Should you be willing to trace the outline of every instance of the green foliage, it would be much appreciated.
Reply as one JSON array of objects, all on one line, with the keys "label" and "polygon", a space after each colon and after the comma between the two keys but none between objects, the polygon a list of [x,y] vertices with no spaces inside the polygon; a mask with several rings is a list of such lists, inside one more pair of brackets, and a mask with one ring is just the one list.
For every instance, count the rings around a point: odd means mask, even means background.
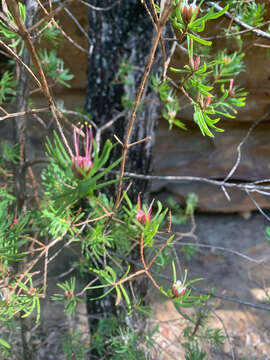
[{"label": "green foliage", "polygon": [[11,189],[2,187],[0,189],[0,263],[6,270],[9,261],[18,261],[23,260],[24,256],[25,255],[18,250],[25,244],[26,240],[21,238],[28,221],[28,216],[23,214],[17,219],[15,215],[8,214],[8,210],[15,200],[15,197],[11,195]]},{"label": "green foliage", "polygon": [[[18,55],[21,56],[23,52],[24,48],[24,43],[22,39],[19,34],[6,24],[4,21],[0,20],[0,33],[1,37],[5,40],[8,40],[9,44],[8,45],[12,48],[16,48],[20,45],[20,49],[18,51]],[[23,22],[25,22],[26,16],[26,7],[20,2],[18,2],[18,5],[19,13]],[[14,18],[11,13],[7,10],[7,16],[9,20],[14,26],[16,29],[16,24]]]},{"label": "green foliage", "polygon": [[187,359],[204,359],[206,355],[206,351],[201,349],[199,346],[204,347],[208,345],[218,347],[222,346],[224,341],[225,337],[222,330],[217,328],[213,328],[209,327],[209,322],[212,318],[210,310],[201,308],[191,316],[184,316],[187,321],[191,324],[186,326],[184,330],[184,341],[183,345],[186,350]]},{"label": "green foliage", "polygon": [[7,164],[7,162],[14,164],[17,164],[20,158],[19,151],[19,145],[17,144],[13,145],[6,141],[2,141],[4,142],[1,142],[1,151],[2,153],[0,158],[0,162],[1,166],[5,167]]},{"label": "green foliage", "polygon": [[265,229],[265,239],[269,244],[270,242],[270,228],[268,225]]},{"label": "green foliage", "polygon": [[266,4],[261,3],[257,3],[254,1],[250,2],[248,2],[243,5],[240,9],[238,15],[242,21],[251,26],[260,26],[264,21],[264,16],[266,12],[265,5]]},{"label": "green foliage", "polygon": [[64,69],[64,65],[63,60],[57,57],[56,50],[51,50],[48,55],[48,53],[46,49],[45,49],[38,52],[41,63],[42,66],[46,73],[53,79],[60,84],[70,88],[68,81],[70,81],[74,76],[73,74],[69,74],[69,69],[65,68]]},{"label": "green foliage", "polygon": [[162,116],[168,121],[170,130],[172,129],[173,125],[177,126],[182,129],[186,131],[186,127],[185,124],[178,119],[176,117],[177,113],[180,109],[179,101],[176,95],[173,94],[173,91],[168,82],[166,79],[163,83],[156,74],[151,76],[152,84],[152,88],[158,93],[161,100],[164,104],[164,106],[162,110]]},{"label": "green foliage", "polygon": [[0,354],[3,358],[11,355],[11,345],[2,338],[0,338]]},{"label": "green foliage", "polygon": [[204,360],[206,357],[206,351],[200,349],[198,343],[196,342],[194,343],[186,343],[185,346],[185,360]]},{"label": "green foliage", "polygon": [[66,281],[62,283],[57,283],[58,287],[63,290],[63,293],[57,293],[55,294],[50,298],[54,301],[62,301],[66,302],[64,309],[64,311],[71,314],[74,313],[76,307],[78,302],[83,301],[75,295],[75,288],[76,280],[73,276],[69,281]]},{"label": "green foliage", "polygon": [[186,207],[183,209],[180,204],[175,201],[172,197],[168,199],[168,205],[172,212],[171,218],[172,224],[176,224],[175,225],[179,224],[184,224],[189,220],[191,216],[193,216],[197,205],[198,199],[197,195],[193,193],[188,193],[187,196],[186,203]]},{"label": "green foliage", "polygon": [[91,350],[96,352],[100,358],[112,359],[116,360],[120,359],[131,360],[144,360],[148,359],[147,354],[147,350],[143,352],[143,348],[149,349],[153,343],[153,336],[157,330],[156,326],[153,330],[148,330],[144,331],[140,330],[125,326],[124,316],[123,312],[118,318],[111,316],[107,318],[103,318],[99,320],[96,329],[91,338]]},{"label": "green foliage", "polygon": [[[30,275],[27,273],[27,281],[23,282],[17,281],[19,282],[14,281],[10,284],[11,288],[18,286],[20,289],[19,293],[12,292],[9,298],[8,303],[5,298],[2,297],[0,300],[0,320],[5,322],[14,318],[16,314],[20,313],[22,318],[27,317],[35,311],[36,311],[36,322],[38,322],[40,318],[40,296],[42,289],[38,289],[33,287],[33,281]],[[26,284],[29,283],[29,285]]]},{"label": "green foliage", "polygon": [[[48,138],[46,146],[49,159],[51,163],[51,167],[49,167],[49,174],[46,176],[46,170],[43,174],[43,178],[46,182],[47,176],[52,176],[52,172],[55,172],[55,175],[59,174],[58,184],[54,183],[57,188],[57,193],[54,197],[54,200],[60,199],[71,206],[79,198],[83,198],[88,196],[92,197],[96,191],[104,187],[119,181],[119,179],[110,180],[102,183],[98,182],[98,180],[103,178],[106,174],[120,163],[121,159],[120,158],[104,169],[105,164],[108,162],[110,154],[115,145],[113,145],[108,139],[105,143],[104,148],[99,156],[95,140],[93,141],[94,155],[91,170],[88,174],[83,174],[83,178],[81,180],[76,177],[72,169],[72,163],[73,159],[67,153],[57,134],[54,132],[54,138],[52,143]],[[59,192],[59,188],[63,190],[63,192]],[[64,179],[67,183],[62,183]]]},{"label": "green foliage", "polygon": [[0,103],[4,102],[4,101],[8,100],[9,97],[15,95],[15,89],[17,82],[15,81],[12,73],[8,71],[5,71],[0,80]]},{"label": "green foliage", "polygon": [[184,245],[183,247],[183,251],[185,258],[187,261],[191,260],[191,259],[197,252],[197,247],[193,245]]},{"label": "green foliage", "polygon": [[[55,47],[57,46],[60,40],[61,33],[59,29],[53,24],[49,23],[45,23],[41,29],[42,33],[42,36],[39,36],[38,41],[40,42],[42,39],[43,36],[46,39]],[[58,21],[57,22],[58,24]]]},{"label": "green foliage", "polygon": [[[8,322],[19,314],[24,318],[36,312],[36,321],[40,321],[40,300],[44,289],[36,285],[35,271],[30,266],[23,275],[9,270],[17,267],[19,261],[28,261],[33,256],[33,265],[55,250],[54,245],[66,247],[75,242],[79,257],[72,265],[83,275],[94,275],[94,280],[77,294],[75,276],[57,284],[59,292],[53,295],[52,299],[63,303],[63,309],[69,314],[74,314],[77,305],[86,291],[89,300],[94,301],[110,296],[119,307],[116,311],[120,318],[112,317],[99,319],[91,340],[91,349],[104,359],[146,360],[157,328],[147,331],[128,325],[128,316],[148,315],[150,311],[132,289],[131,282],[141,275],[147,276],[166,298],[172,300],[177,310],[190,324],[184,329],[185,360],[202,360],[206,358],[206,345],[221,345],[225,337],[220,330],[209,327],[210,316],[205,306],[210,296],[194,295],[191,284],[203,279],[197,278],[187,281],[187,269],[183,280],[177,279],[174,261],[173,241],[174,235],[167,233],[163,244],[161,235],[169,211],[159,201],[147,208],[144,204],[132,202],[127,193],[123,195],[123,200],[116,211],[114,199],[104,194],[108,186],[118,182],[118,178],[107,179],[107,175],[120,164],[122,157],[110,164],[111,155],[115,145],[107,139],[101,153],[95,140],[90,139],[91,144],[89,154],[79,155],[79,140],[75,148],[76,156],[54,131],[52,139],[48,139],[46,144],[48,164],[42,171],[42,199],[39,204],[17,214],[17,208],[9,178],[19,160],[19,148],[2,142],[1,169],[7,180],[0,190],[0,271],[1,279],[0,302],[0,321]],[[181,119],[181,112],[187,105],[193,108],[193,119],[204,135],[213,137],[213,131],[224,131],[216,126],[221,117],[234,118],[238,108],[244,106],[247,93],[235,84],[235,79],[245,68],[243,61],[245,54],[239,51],[230,54],[224,50],[215,54],[211,49],[212,42],[206,39],[202,33],[205,29],[208,21],[218,19],[231,7],[239,18],[253,26],[261,25],[264,20],[265,6],[254,2],[239,5],[235,0],[229,1],[222,11],[215,11],[214,7],[200,11],[203,1],[198,6],[193,2],[175,0],[175,7],[170,18],[180,42],[187,41],[187,54],[183,68],[170,67],[169,71],[174,74],[174,80],[167,78],[162,82],[159,74],[152,75],[152,86],[159,95],[163,104],[162,115],[168,122],[170,130],[174,126],[187,130]],[[58,58],[56,50],[42,49],[37,53],[46,77],[50,77],[53,85],[60,84],[70,88],[69,81],[74,77],[65,66],[62,59]],[[122,101],[123,107],[128,110],[135,104],[130,94],[134,87],[133,70],[135,65],[124,59],[113,84],[122,85],[125,91]],[[193,218],[198,200],[196,194],[189,194],[184,209],[172,201],[168,204],[173,209],[172,224],[182,224]],[[74,332],[63,341],[63,351],[68,359],[83,359],[87,350],[87,344],[81,341],[81,333]],[[0,37],[21,57],[24,47],[24,40],[9,26],[1,18],[0,23]],[[15,73],[6,70],[0,81],[0,102],[7,101],[15,97]],[[37,30],[38,43],[44,37],[56,47],[59,42],[60,32],[52,23],[45,22]],[[161,287],[153,277],[156,271],[159,276],[168,265],[172,267],[172,280],[166,288]],[[0,337],[0,356],[9,356],[12,347]],[[184,257],[189,261],[196,251],[195,245],[183,246]],[[19,3],[19,9],[22,20],[26,17],[25,6]],[[188,102],[182,106],[179,101],[180,90]],[[184,314],[183,308],[199,309],[194,313]],[[78,117],[84,119],[90,115],[78,110]],[[88,161],[89,168],[80,167],[82,159]],[[270,227],[266,227],[266,239],[270,241]],[[10,23],[15,24],[13,16],[7,13]],[[90,141],[87,133],[84,146]],[[237,31],[237,27],[233,26],[230,31]],[[28,101],[30,108],[33,102]]]},{"label": "green foliage", "polygon": [[84,341],[82,341],[82,334],[78,331],[73,331],[72,333],[65,336],[65,338],[62,343],[62,348],[67,360],[71,360],[75,359],[78,360],[84,360],[88,349],[87,350],[88,344]]},{"label": "green foliage", "polygon": [[[194,61],[194,43],[202,47],[210,47],[212,43],[200,37],[198,33],[204,31],[207,22],[220,17],[229,9],[229,3],[221,11],[215,12],[214,6],[202,16],[198,15],[202,1],[197,8],[194,4],[189,4],[186,2],[178,2],[176,7],[171,16],[173,26],[181,35],[180,37],[182,41],[186,38],[188,47],[188,63],[181,68],[170,67],[170,70],[179,76],[179,79],[173,82],[166,80],[162,83],[157,75],[152,77],[152,86],[159,94],[160,98],[164,105],[162,112],[163,117],[168,121],[170,130],[175,125],[182,129],[186,130],[186,127],[182,121],[176,118],[181,108],[176,91],[178,87],[185,96],[190,104],[193,108],[193,120],[199,127],[203,135],[213,137],[212,129],[217,132],[222,132],[223,130],[215,125],[220,121],[220,116],[234,118],[237,112],[235,108],[244,106],[247,93],[240,88],[231,86],[233,80],[244,68],[242,61],[244,54],[233,53],[229,56],[226,55],[225,51],[215,54],[208,55],[208,60],[202,63],[199,55]],[[230,82],[230,87],[226,88],[224,82]],[[216,84],[223,83],[219,89]],[[204,52],[200,49],[200,53]]]}]

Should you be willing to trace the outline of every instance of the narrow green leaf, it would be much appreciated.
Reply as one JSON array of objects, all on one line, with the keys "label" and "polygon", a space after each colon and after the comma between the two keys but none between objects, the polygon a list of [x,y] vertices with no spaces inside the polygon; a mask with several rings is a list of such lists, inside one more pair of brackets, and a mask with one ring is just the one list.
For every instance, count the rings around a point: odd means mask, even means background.
[{"label": "narrow green leaf", "polygon": [[11,349],[11,346],[2,338],[0,338],[0,345],[1,345],[7,349]]},{"label": "narrow green leaf", "polygon": [[211,46],[212,44],[212,42],[210,41],[208,41],[199,37],[195,36],[194,34],[188,33],[187,35],[188,39],[189,37],[195,41],[203,45],[207,46]]}]

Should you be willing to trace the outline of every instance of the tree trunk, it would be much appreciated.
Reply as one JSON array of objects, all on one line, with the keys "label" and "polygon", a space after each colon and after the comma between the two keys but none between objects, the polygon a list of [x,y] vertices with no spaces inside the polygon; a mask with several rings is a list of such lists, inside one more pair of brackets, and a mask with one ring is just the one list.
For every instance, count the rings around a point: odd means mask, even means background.
[{"label": "tree trunk", "polygon": [[[89,33],[94,47],[88,63],[86,110],[90,113],[98,126],[102,126],[112,119],[116,112],[124,109],[122,98],[126,97],[134,102],[142,76],[145,67],[155,30],[141,2],[137,0],[121,1],[108,11],[96,11],[89,9]],[[157,120],[156,105],[156,97],[153,91],[149,87],[145,93],[144,100],[137,115],[130,141],[131,143],[149,136],[152,139],[129,148],[126,165],[126,171],[148,174],[152,171],[152,149],[154,141]],[[121,118],[104,134],[103,141],[108,138],[114,141],[113,135],[124,141],[127,126],[131,111],[130,110]],[[132,201],[136,202],[138,192],[145,193],[148,184],[145,180],[135,179],[128,193]],[[127,75],[128,84],[121,82],[118,77],[122,61],[134,65]],[[108,7],[108,0],[95,0],[90,3],[99,7]],[[111,160],[115,160],[121,156],[121,149],[118,145]],[[116,2],[112,0],[111,4]]]},{"label": "tree trunk", "polygon": [[[25,197],[25,171],[21,171],[26,158],[25,150],[26,142],[26,115],[15,117],[15,123],[13,124],[14,138],[14,142],[20,145],[20,165],[16,167],[16,178],[15,187],[17,202],[17,208],[19,212],[23,206]],[[19,68],[19,75],[16,99],[16,112],[26,112],[28,108],[29,93],[30,87],[30,79],[29,72],[20,63]],[[32,330],[34,322],[32,315],[26,318],[20,318],[21,328],[21,333],[23,356],[24,360],[33,360]],[[28,0],[25,2],[26,10],[26,19],[25,24],[28,29],[33,26],[39,6],[35,0]],[[28,66],[30,66],[30,57],[28,51],[25,46],[21,59]],[[20,271],[24,273],[27,262],[27,261],[22,263],[18,266]]]},{"label": "tree trunk", "polygon": [[[89,57],[87,79],[86,109],[92,116],[95,123],[100,127],[112,119],[116,113],[124,110],[122,98],[128,98],[134,102],[148,57],[155,31],[150,19],[141,1],[137,0],[122,0],[118,2],[105,0],[95,0],[90,3],[97,7],[107,7],[111,4],[117,4],[107,11],[96,11],[89,9],[89,33],[93,46],[93,50]],[[137,115],[129,143],[143,139],[150,136],[151,140],[146,141],[129,148],[126,163],[126,171],[144,174],[149,174],[152,170],[152,149],[155,137],[155,130],[157,122],[157,97],[151,88],[147,87]],[[108,137],[115,143],[114,134],[124,143],[128,122],[131,114],[132,106],[126,111],[126,115],[117,120],[103,135],[103,143]],[[87,302],[88,312],[92,314],[115,312],[114,306],[106,297],[106,302]],[[147,189],[147,180],[134,179],[128,194],[132,202],[137,203],[137,193],[141,192],[143,197]],[[119,75],[123,61],[132,65],[131,70],[126,75],[126,81],[119,81]],[[146,290],[146,281],[141,280],[139,284],[133,284],[136,292],[140,297],[144,297]],[[119,144],[116,148],[110,161],[113,162],[121,156],[122,150]],[[134,254],[133,259],[138,259],[140,254]],[[92,292],[88,297],[94,297]],[[92,321],[90,328],[94,325]],[[116,193],[114,188],[114,197]]]}]

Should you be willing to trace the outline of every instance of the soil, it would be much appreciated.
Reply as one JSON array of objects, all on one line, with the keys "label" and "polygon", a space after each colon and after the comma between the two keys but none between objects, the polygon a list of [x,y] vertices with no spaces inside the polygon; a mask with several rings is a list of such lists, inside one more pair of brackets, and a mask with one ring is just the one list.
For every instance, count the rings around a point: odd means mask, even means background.
[{"label": "soil", "polygon": [[[183,261],[180,267],[188,269],[188,279],[201,277],[205,279],[195,286],[206,291],[214,287],[216,296],[221,295],[235,299],[237,301],[230,301],[212,297],[207,304],[214,311],[210,326],[223,329],[227,335],[224,344],[221,348],[207,348],[207,359],[223,360],[221,359],[262,360],[270,359],[270,302],[268,311],[258,309],[238,303],[237,300],[258,304],[267,304],[267,293],[270,289],[269,271],[270,247],[265,240],[265,229],[270,222],[259,213],[253,212],[249,220],[245,220],[237,214],[200,214],[196,216],[197,229],[195,242],[199,245],[209,245],[210,247],[199,247],[197,254],[188,261]],[[154,303],[155,315],[153,323],[159,323],[159,332],[157,336],[159,347],[165,349],[159,354],[158,360],[184,359],[184,351],[180,344],[182,338],[183,330],[187,324],[175,309],[171,301],[160,301]],[[191,240],[184,238],[179,244],[186,242]],[[181,227],[179,226],[174,230],[181,231]],[[183,260],[183,253],[178,255]],[[183,245],[179,245],[179,251]]]}]

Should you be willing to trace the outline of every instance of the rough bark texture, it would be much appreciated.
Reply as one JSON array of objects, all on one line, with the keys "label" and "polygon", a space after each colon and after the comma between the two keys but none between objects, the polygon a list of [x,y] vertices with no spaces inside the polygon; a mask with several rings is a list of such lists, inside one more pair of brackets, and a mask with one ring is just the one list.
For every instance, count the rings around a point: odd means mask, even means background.
[{"label": "rough bark texture", "polygon": [[[93,45],[93,52],[89,59],[88,72],[88,82],[87,89],[86,110],[91,113],[98,126],[103,125],[113,118],[116,112],[123,110],[122,99],[124,95],[134,101],[148,56],[155,30],[141,2],[137,0],[121,1],[109,11],[89,11],[89,32]],[[147,89],[144,100],[136,119],[130,142],[133,142],[151,136],[153,140],[144,142],[129,149],[126,170],[144,174],[151,172],[152,148],[157,117],[156,110],[155,96],[152,90]],[[108,137],[113,140],[113,134],[117,135],[119,139],[124,140],[130,112],[120,119],[104,135],[103,141]],[[120,84],[117,78],[120,65],[123,60],[135,66],[128,75],[130,85]],[[147,182],[140,180],[135,180],[129,194],[133,201],[136,201],[138,192],[146,192]],[[94,0],[90,3],[101,8],[109,5],[107,0]],[[112,161],[119,157],[122,149],[118,146],[114,154]],[[111,0],[111,4],[116,2]]]},{"label": "rough bark texture", "polygon": [[[109,11],[89,11],[89,33],[93,46],[93,51],[88,62],[86,110],[91,113],[98,126],[106,124],[118,112],[124,109],[121,99],[125,96],[134,101],[150,51],[155,30],[140,0],[122,0]],[[151,88],[147,88],[144,95],[144,99],[137,114],[131,137],[129,143],[151,136],[151,140],[134,146],[129,149],[126,164],[126,171],[148,174],[152,171],[152,147],[154,142],[157,119],[156,107],[157,105],[156,96]],[[124,142],[131,109],[104,134],[103,141],[108,138],[115,142],[113,135],[115,134]],[[89,313],[109,313],[115,311],[115,307],[106,297],[106,302],[92,302],[87,304]],[[147,190],[147,182],[142,180],[135,180],[128,194],[132,201],[136,204],[138,192],[142,192],[142,197]],[[117,76],[122,60],[135,65],[128,74],[128,84],[119,83]],[[143,279],[139,284],[134,284],[136,295],[143,297],[146,292],[146,283]],[[96,0],[90,4],[100,7],[107,7],[116,1]],[[111,159],[112,162],[121,156],[122,150],[118,145]],[[134,258],[138,258],[140,254],[134,254]]]},{"label": "rough bark texture", "polygon": [[[23,205],[25,196],[25,172],[21,170],[26,157],[25,151],[26,139],[26,116],[21,116],[16,118],[15,119],[15,123],[13,127],[14,131],[14,137],[15,143],[18,143],[20,147],[20,165],[16,169],[16,195],[19,211]],[[28,71],[23,66],[19,65],[20,67],[16,99],[16,108],[17,112],[22,112],[27,111],[30,85],[30,79]],[[33,329],[33,319],[31,315],[30,317],[24,318],[20,317],[23,358],[25,360],[33,360],[32,327]],[[38,9],[38,3],[34,0],[28,0],[25,2],[26,10],[26,19],[25,24],[28,29],[33,26]],[[26,48],[25,48],[21,58],[26,65],[30,66],[30,57]],[[25,262],[20,264],[21,271],[25,271]]]},{"label": "rough bark texture", "polygon": [[[19,64],[19,75],[17,91],[16,98],[16,112],[23,112],[27,111],[28,107],[29,92],[30,86],[30,77],[28,72],[25,67]],[[25,152],[26,142],[26,121],[27,115],[15,117],[15,123],[13,127],[13,135],[15,143],[19,144],[20,148],[20,160],[22,166],[26,156]],[[23,206],[25,194],[25,177],[24,172],[21,172],[21,166],[17,167],[16,182],[16,195],[19,209]],[[37,2],[34,0],[27,0],[25,4],[26,8],[26,19],[25,24],[27,28],[32,27],[39,7]],[[30,55],[25,47],[21,58],[24,63],[28,66],[30,66]]]}]

